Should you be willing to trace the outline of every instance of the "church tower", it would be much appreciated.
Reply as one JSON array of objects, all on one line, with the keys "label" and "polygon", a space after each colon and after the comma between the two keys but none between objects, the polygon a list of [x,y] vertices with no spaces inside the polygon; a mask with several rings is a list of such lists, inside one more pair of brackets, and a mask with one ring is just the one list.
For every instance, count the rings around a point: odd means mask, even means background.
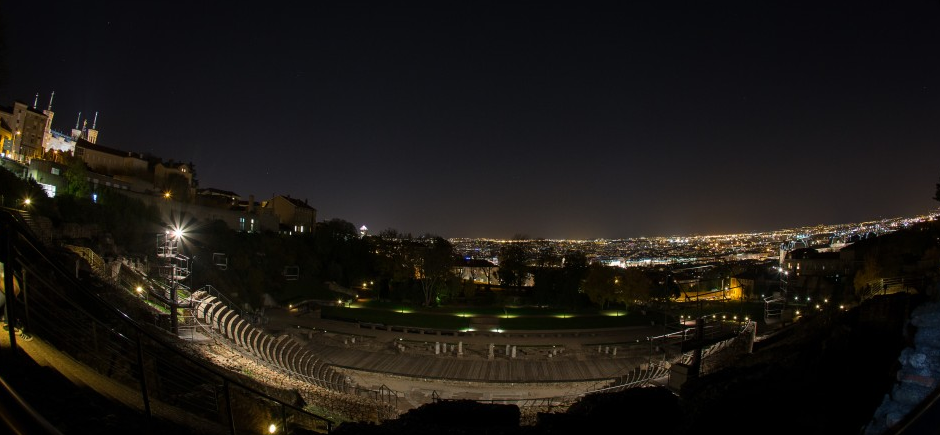
[{"label": "church tower", "polygon": [[80,138],[81,138],[82,134],[81,135],[82,131],[80,129],[81,116],[81,112],[79,112],[78,115],[75,126],[71,131],[71,135],[72,139],[76,140]]},{"label": "church tower", "polygon": [[43,112],[47,117],[44,131],[43,136],[43,144],[42,142],[43,151],[47,150],[52,139],[52,133],[51,126],[54,114],[52,110],[52,104],[55,93],[53,90],[50,97],[47,109],[43,110]]},{"label": "church tower", "polygon": [[98,113],[96,110],[93,120],[92,127],[86,130],[85,135],[85,139],[90,142],[94,144],[96,143],[98,134],[96,127]]},{"label": "church tower", "polygon": [[[91,143],[96,144],[98,133],[96,127],[98,112],[96,112],[93,121],[92,127],[88,129],[87,123],[87,119],[83,120],[81,118],[81,112],[79,112],[75,128],[72,129],[71,133],[71,137],[76,140],[80,138],[86,140]],[[81,128],[78,127],[81,123]]]}]

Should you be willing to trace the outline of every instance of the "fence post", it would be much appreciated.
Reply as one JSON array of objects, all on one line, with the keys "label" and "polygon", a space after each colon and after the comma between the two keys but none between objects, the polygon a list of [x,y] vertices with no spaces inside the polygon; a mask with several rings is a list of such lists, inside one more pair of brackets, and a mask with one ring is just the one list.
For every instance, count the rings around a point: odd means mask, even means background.
[{"label": "fence post", "polygon": [[29,315],[28,293],[26,279],[26,272],[25,268],[22,272],[21,290],[23,294],[24,315],[25,321],[22,328],[21,333],[23,336],[24,340],[29,338],[26,331],[30,328]]},{"label": "fence post", "polygon": [[137,363],[139,372],[141,392],[146,415],[150,418],[152,417],[147,386],[145,378],[145,369],[143,359],[143,355],[140,331],[138,330],[136,334],[137,354]]},{"label": "fence post", "polygon": [[3,236],[4,252],[3,264],[4,270],[4,295],[5,299],[4,308],[10,343],[11,355],[16,355],[16,347],[15,324],[13,318],[13,311],[12,307],[15,302],[13,258],[14,254],[13,239],[13,225],[10,223],[6,223]]},{"label": "fence post", "polygon": [[234,417],[231,402],[229,382],[228,378],[223,378],[223,391],[225,403],[226,408],[228,416],[228,423],[231,435],[235,435],[236,434]]}]

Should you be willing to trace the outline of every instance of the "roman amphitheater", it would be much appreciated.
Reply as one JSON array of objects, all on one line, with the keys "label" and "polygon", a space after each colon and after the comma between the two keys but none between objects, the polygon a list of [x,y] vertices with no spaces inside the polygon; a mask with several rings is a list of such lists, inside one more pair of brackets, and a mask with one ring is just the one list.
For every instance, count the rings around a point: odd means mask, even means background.
[{"label": "roman amphitheater", "polygon": [[[266,310],[264,326],[251,325],[219,299],[199,292],[193,294],[195,320],[199,326],[188,340],[190,348],[222,366],[244,373],[246,365],[254,368],[250,372],[269,383],[300,392],[306,403],[344,420],[381,421],[436,400],[462,399],[519,405],[524,418],[533,418],[538,411],[561,410],[585,394],[656,384],[667,385],[672,363],[686,361],[693,354],[669,342],[670,337],[682,342],[682,332],[667,334],[662,325],[612,329],[551,331],[498,331],[459,332],[365,324],[323,319],[315,312],[300,313],[278,308]],[[753,327],[746,331],[744,325],[724,326],[723,338],[705,351],[714,355],[720,349],[742,348],[731,343],[753,341]]]}]

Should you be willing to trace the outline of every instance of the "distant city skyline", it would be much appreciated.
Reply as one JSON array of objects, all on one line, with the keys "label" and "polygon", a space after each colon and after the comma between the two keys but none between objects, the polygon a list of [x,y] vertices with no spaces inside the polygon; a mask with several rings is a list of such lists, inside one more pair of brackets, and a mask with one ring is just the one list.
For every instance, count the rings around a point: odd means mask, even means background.
[{"label": "distant city skyline", "polygon": [[[680,234],[641,236],[618,238],[562,239],[540,238],[531,237],[523,239],[515,238],[465,238],[457,237],[448,239],[452,241],[469,240],[489,240],[503,242],[528,241],[568,241],[582,243],[590,243],[596,241],[631,240],[655,239],[679,241],[704,238],[718,238],[757,235],[766,235],[783,233],[795,237],[801,234],[809,236],[832,231],[854,232],[864,229],[870,229],[884,224],[897,226],[904,223],[919,222],[940,218],[940,206],[936,209],[926,213],[894,217],[861,222],[848,222],[829,224],[823,224],[772,229],[761,231],[703,234]],[[891,232],[898,228],[892,227],[883,229],[884,232]],[[421,235],[411,235],[417,237]]]},{"label": "distant city skyline", "polygon": [[55,91],[53,129],[68,132],[81,112],[90,124],[96,112],[99,145],[194,163],[200,185],[261,199],[283,194],[310,201],[320,220],[343,219],[374,234],[386,229],[454,238],[606,239],[740,233],[921,215],[936,210],[935,186],[940,176],[937,122],[940,110],[940,2],[731,2],[720,4],[475,2],[470,4],[347,2],[264,8],[255,3],[129,3],[49,1],[4,3],[2,10],[3,70],[0,104],[39,99],[40,110]]},{"label": "distant city skyline", "polygon": [[[766,266],[784,267],[785,260],[794,258],[793,253],[807,248],[820,253],[837,253],[857,242],[881,236],[929,221],[936,221],[940,215],[939,211],[931,214],[866,222],[784,229],[755,233],[661,237],[648,237],[623,239],[567,240],[505,240],[483,239],[451,239],[455,252],[467,260],[483,260],[498,266],[500,253],[507,244],[520,244],[531,261],[547,258],[561,258],[571,251],[582,252],[589,263],[623,268],[638,267],[668,268],[672,270],[685,270],[709,267],[724,263],[752,262]],[[787,262],[786,268],[794,269],[795,277],[799,276],[800,267]],[[805,255],[795,255],[801,259]]]}]

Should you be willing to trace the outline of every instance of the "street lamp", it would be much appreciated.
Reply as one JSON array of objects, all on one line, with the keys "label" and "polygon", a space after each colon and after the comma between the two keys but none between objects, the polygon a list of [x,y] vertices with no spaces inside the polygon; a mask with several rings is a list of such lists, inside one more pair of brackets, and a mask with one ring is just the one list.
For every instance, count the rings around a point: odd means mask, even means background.
[{"label": "street lamp", "polygon": [[[186,258],[179,255],[182,240],[185,234],[181,227],[172,227],[172,231],[168,229],[165,232],[165,239],[163,248],[163,252],[168,262],[169,270],[170,298],[170,306],[171,314],[170,318],[171,326],[171,332],[175,335],[179,333],[177,313],[178,305],[177,301],[178,279],[178,261]],[[185,279],[184,275],[181,279]]]}]

